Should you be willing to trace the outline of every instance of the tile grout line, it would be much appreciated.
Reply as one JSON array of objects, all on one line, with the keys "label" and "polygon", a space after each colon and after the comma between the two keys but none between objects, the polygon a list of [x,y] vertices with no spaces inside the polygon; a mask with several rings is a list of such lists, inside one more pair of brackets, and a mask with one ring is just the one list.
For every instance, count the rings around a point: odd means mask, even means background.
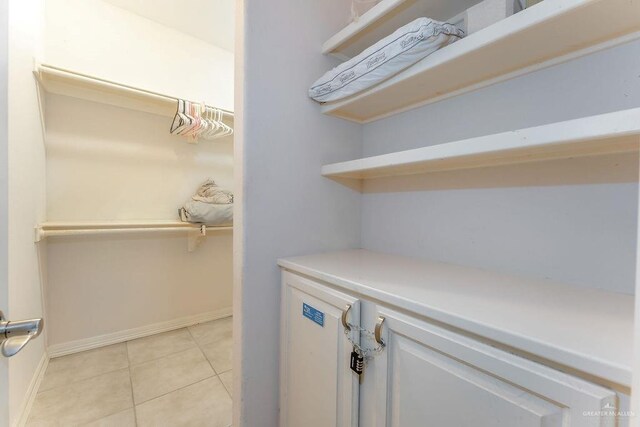
[{"label": "tile grout line", "polygon": [[[87,380],[91,379],[110,373],[125,369],[125,367],[121,367],[117,368],[114,368],[108,371],[106,371],[93,375],[79,379],[70,381],[70,382],[43,390],[42,391],[40,387],[35,395],[38,395],[41,393],[45,393],[56,389],[64,387],[68,387],[69,385],[78,383]],[[111,345],[103,347],[98,348],[98,349],[105,348],[111,346]],[[126,344],[126,343],[111,344],[113,345]],[[127,363],[129,366],[128,356],[127,358]],[[97,349],[86,350],[88,351],[92,351]],[[74,354],[80,354],[79,352]],[[60,357],[66,357],[65,355]],[[46,377],[46,371],[45,374]]]},{"label": "tile grout line", "polygon": [[[220,377],[220,375],[227,372],[232,371],[232,369],[227,370],[222,372],[218,372],[213,366],[213,365],[204,352],[201,346],[206,345],[213,344],[214,342],[204,344],[200,344],[193,335],[193,334],[189,326],[187,329],[206,359],[213,370],[215,372],[218,379],[229,396],[233,400],[232,394]],[[232,331],[232,337],[233,335],[233,329]]]},{"label": "tile grout line", "polygon": [[217,378],[217,375],[213,375],[202,379],[190,384],[182,386],[174,390],[170,391],[158,396],[144,401],[137,404],[134,401],[134,407],[143,405],[168,395],[175,392],[182,390],[189,387],[200,383],[213,378]]},{"label": "tile grout line", "polygon": [[223,374],[228,373],[233,371],[233,369],[229,369],[218,374],[218,378],[219,378],[223,386],[231,398],[234,399],[230,390],[225,384],[220,377]]},{"label": "tile grout line", "polygon": [[[138,406],[162,397],[174,392],[181,390],[185,388],[199,383],[212,378],[217,378],[225,389],[226,391],[226,388],[219,377],[216,371],[211,364],[211,363],[204,353],[200,345],[191,332],[190,327],[184,327],[189,335],[195,344],[194,348],[197,348],[208,364],[211,368],[213,375],[207,377],[190,384],[185,385],[176,389],[152,398],[139,403],[136,403],[134,398],[134,408]],[[191,348],[185,349],[169,354],[158,358],[152,360],[158,360],[168,356],[177,354],[182,352],[191,350]],[[145,361],[141,363],[134,366],[137,366],[146,363]],[[199,324],[193,325],[195,326]]]},{"label": "tile grout line", "polygon": [[213,366],[213,365],[204,352],[203,348],[202,350],[202,345],[207,345],[215,343],[213,342],[201,345],[196,339],[193,335],[192,330],[188,327],[186,328],[198,347],[216,375],[218,379],[229,396],[232,400],[233,402],[233,397],[231,393],[220,377],[221,374],[231,371],[232,369],[227,370],[219,373],[217,371]]},{"label": "tile grout line", "polygon": [[168,353],[159,357],[155,357],[151,359],[145,360],[141,362],[135,363],[130,363],[130,366],[135,367],[151,362],[153,362],[162,359],[166,357],[173,356],[183,352],[191,350],[198,347],[196,344],[194,347],[184,348],[180,350],[174,352]]},{"label": "tile grout line", "polygon": [[132,363],[129,357],[129,349],[128,344],[128,340],[125,344],[127,356],[128,368],[130,384],[131,392],[131,398],[133,410],[134,420],[134,425],[137,427],[138,424],[136,407],[134,395],[133,384],[133,380],[131,372]]},{"label": "tile grout line", "polygon": [[[211,367],[214,371],[223,387],[231,399],[233,400],[233,397],[231,392],[224,383],[220,377],[220,375],[227,372],[232,371],[232,369],[226,370],[222,372],[218,372],[213,366],[213,365],[204,352],[202,348],[203,345],[207,345],[215,343],[214,340],[210,343],[201,344],[196,340],[191,331],[189,327],[187,327],[188,330],[194,340],[209,363]],[[233,329],[232,331],[232,337],[233,335]]]},{"label": "tile grout line", "polygon": [[230,391],[224,383],[220,378],[219,375],[218,377],[220,380],[222,384],[224,389],[225,389],[229,396],[232,400],[233,402],[233,397]]},{"label": "tile grout line", "polygon": [[[229,390],[220,377],[221,375],[234,369],[228,369],[222,372],[218,372],[213,366],[213,365],[207,356],[202,348],[203,345],[213,344],[215,341],[208,343],[204,344],[200,344],[193,335],[191,331],[190,327],[186,327],[189,333],[202,353],[204,357],[207,361],[215,373],[223,387],[233,402],[233,396]],[[233,328],[231,331],[231,335],[233,338]]]},{"label": "tile grout line", "polygon": [[[95,350],[99,350],[110,346],[123,345],[127,364],[123,367],[115,368],[93,375],[73,381],[64,385],[56,386],[46,390],[38,390],[38,394],[58,389],[63,387],[67,387],[71,384],[76,384],[103,376],[126,370],[130,381],[131,399],[131,407],[125,408],[102,416],[88,422],[95,422],[132,409],[134,417],[134,424],[138,426],[137,411],[137,406],[147,403],[183,389],[213,378],[217,379],[232,400],[233,396],[220,377],[221,374],[233,371],[230,369],[218,373],[204,351],[202,347],[217,343],[215,340],[201,344],[194,336],[190,328],[202,324],[210,323],[208,322],[196,324],[175,330],[186,329],[188,334],[194,345],[188,348],[173,352],[135,364],[132,363],[129,351],[129,343],[137,340],[140,338],[89,350],[87,352]],[[207,377],[150,399],[144,401],[137,404],[135,400],[132,373],[132,368],[139,366],[146,363],[152,362],[190,350],[197,348],[205,359],[212,370],[212,374]],[[162,332],[149,337],[160,335],[167,332]]]},{"label": "tile grout line", "polygon": [[[129,358],[129,348],[126,344],[131,341],[129,341],[125,341],[117,344],[110,344],[104,347],[99,347],[96,349],[88,350],[86,351],[91,351],[96,350],[114,345],[124,344],[127,355],[127,366],[123,366],[119,368],[115,368],[108,371],[101,372],[98,374],[93,375],[75,380],[68,383],[49,388],[45,390],[38,389],[38,393],[35,394],[45,393],[49,391],[64,387],[67,387],[72,384],[76,384],[85,381],[96,378],[103,375],[108,374],[126,369],[129,369],[129,373],[131,373],[131,367],[138,366],[142,365],[149,362],[153,362],[164,358],[168,356],[173,356],[184,351],[192,350],[192,348],[183,349],[158,357],[133,364]],[[193,348],[200,348],[194,338],[194,344]],[[165,332],[161,332],[159,335],[163,334]],[[74,354],[80,354],[79,352]],[[207,358],[207,362],[210,360]],[[205,355],[205,360],[207,357]],[[210,368],[213,369],[213,366]]]},{"label": "tile grout line", "polygon": [[[109,413],[99,418],[90,420],[85,422],[85,424],[95,422],[111,416],[125,411],[132,408],[125,408],[125,409],[118,410],[114,412]],[[111,371],[110,371],[90,378],[95,378],[100,376],[115,373],[113,372],[123,371],[128,368],[121,368]],[[81,381],[76,381],[73,383],[77,383]],[[133,404],[132,409],[134,406],[135,408],[135,404]],[[132,397],[132,404],[133,402],[133,395]],[[48,389],[44,392],[49,391]],[[49,389],[52,390],[54,389]]]},{"label": "tile grout line", "polygon": [[[137,404],[134,397],[134,406],[140,405],[155,399],[166,395],[198,383],[211,378],[216,378],[218,377],[214,370],[212,368],[212,374],[206,377],[189,384],[180,387],[162,394],[158,396],[145,400]],[[190,349],[186,351],[193,350],[191,349]]]},{"label": "tile grout line", "polygon": [[[192,335],[189,330],[189,326],[186,327],[166,332],[162,332],[157,334],[128,341],[125,342],[125,344],[129,342],[135,341],[139,339],[145,339],[154,337],[171,332],[176,332],[185,329],[194,343],[194,347],[198,347],[198,344],[195,339]],[[130,365],[137,366],[149,362],[161,359],[167,356],[173,355],[191,349],[189,348],[183,349],[168,353],[162,356],[142,361],[134,364],[130,360]],[[128,352],[128,346],[127,348],[127,354]]]},{"label": "tile grout line", "polygon": [[[143,364],[161,359],[168,356],[177,354],[184,351],[192,349],[190,348],[182,349],[174,352],[168,353],[162,356],[142,361],[134,364],[129,358],[128,343],[139,339],[143,339],[167,333],[167,332],[162,332],[157,334],[118,343],[109,345],[64,356],[61,356],[60,359],[68,356],[72,356],[84,353],[103,349],[112,346],[120,345],[121,344],[125,346],[125,351],[127,355],[127,368],[130,368],[134,366],[138,366]],[[56,386],[45,390],[38,389],[37,394],[64,387],[87,380],[92,379],[105,374],[115,372],[126,368],[121,366],[120,368],[116,368],[93,375],[70,381],[71,382],[65,384]],[[193,349],[197,347],[202,351],[199,345],[188,329],[190,327],[185,327],[168,332],[173,332],[182,329],[186,329],[194,343]]]},{"label": "tile grout line", "polygon": [[77,384],[86,381],[99,377],[128,369],[128,365],[127,367],[122,367],[113,369],[113,370],[102,372],[101,373],[67,383],[67,384],[50,388],[42,391],[38,391],[38,395],[42,393],[47,393],[51,391],[56,390],[60,388],[67,388],[71,385]]},{"label": "tile grout line", "polygon": [[213,371],[215,375],[215,376],[219,376],[218,372],[216,370],[213,366],[211,362],[206,355],[200,344],[195,338],[193,334],[189,328],[187,327],[188,332],[196,344],[201,353]]}]

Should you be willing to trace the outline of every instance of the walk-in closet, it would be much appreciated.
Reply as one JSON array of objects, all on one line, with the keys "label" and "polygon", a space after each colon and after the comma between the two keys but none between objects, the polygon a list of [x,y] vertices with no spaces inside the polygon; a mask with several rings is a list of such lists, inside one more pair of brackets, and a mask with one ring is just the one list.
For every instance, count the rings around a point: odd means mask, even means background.
[{"label": "walk-in closet", "polygon": [[[10,105],[30,120],[28,126],[40,144],[24,145],[20,167],[37,170],[37,190],[23,184],[24,192],[37,191],[37,210],[19,213],[19,221],[35,221],[32,236],[41,285],[44,325],[40,341],[47,354],[33,366],[40,374],[37,382],[24,384],[33,395],[22,419],[12,419],[12,423],[37,426],[104,425],[122,426],[189,425],[231,425],[232,267],[233,246],[234,36],[234,1],[197,1],[43,0],[11,3],[9,12],[15,26],[21,26],[20,42],[12,45],[10,64],[16,80],[9,87],[18,102]],[[15,357],[28,356],[36,340]]]}]

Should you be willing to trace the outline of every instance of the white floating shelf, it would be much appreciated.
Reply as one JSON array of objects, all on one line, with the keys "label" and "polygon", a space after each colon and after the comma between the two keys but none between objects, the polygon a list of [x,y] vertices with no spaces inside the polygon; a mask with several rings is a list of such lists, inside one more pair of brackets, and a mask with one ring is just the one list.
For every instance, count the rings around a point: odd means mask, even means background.
[{"label": "white floating shelf", "polygon": [[634,305],[634,296],[579,287],[551,281],[520,277],[470,267],[407,258],[362,250],[352,250],[282,259],[278,261],[280,266],[338,287],[460,329],[520,351],[528,356],[533,355],[624,386],[630,386],[632,378]]},{"label": "white floating shelf", "polygon": [[322,50],[324,54],[330,54],[342,58],[352,58],[374,43],[389,35],[402,26],[420,17],[429,17],[436,20],[445,21],[457,15],[482,0],[447,0],[443,1],[423,0],[382,0],[372,8],[333,36],[323,44]]},{"label": "white floating shelf", "polygon": [[[369,122],[422,105],[482,87],[593,52],[600,49],[640,37],[640,0],[546,0],[534,6],[475,33],[440,50],[382,83],[366,91],[343,100],[325,104],[321,108],[323,113],[362,123]],[[331,44],[340,45],[340,40],[334,40]],[[354,33],[351,37],[355,39],[360,33]]]},{"label": "white floating shelf", "polygon": [[438,171],[500,165],[542,160],[613,153],[638,151],[640,147],[640,108],[621,111],[485,136],[371,157],[322,166],[322,176],[337,178],[365,179],[389,176],[415,174]]},{"label": "white floating shelf", "polygon": [[64,236],[101,235],[126,234],[181,232],[187,232],[189,237],[188,248],[191,253],[200,244],[202,239],[206,237],[208,232],[225,231],[233,231],[233,226],[207,226],[176,221],[151,221],[123,221],[101,222],[46,222],[38,225],[35,229],[35,242],[39,242],[46,238]]},{"label": "white floating shelf", "polygon": [[[84,74],[50,65],[37,64],[34,73],[41,86],[46,92],[73,97],[139,111],[170,117],[174,117],[177,106],[177,98],[170,96]],[[225,110],[224,121],[229,124],[233,124],[233,112]]]}]

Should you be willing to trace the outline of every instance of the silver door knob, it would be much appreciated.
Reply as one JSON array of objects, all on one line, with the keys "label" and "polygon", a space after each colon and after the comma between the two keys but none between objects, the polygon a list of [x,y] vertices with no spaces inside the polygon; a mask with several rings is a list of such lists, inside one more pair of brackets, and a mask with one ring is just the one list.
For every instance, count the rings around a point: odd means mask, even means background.
[{"label": "silver door knob", "polygon": [[30,341],[41,334],[44,324],[43,319],[32,319],[12,322],[5,319],[4,315],[0,310],[0,350],[3,356],[10,357],[17,353]]}]

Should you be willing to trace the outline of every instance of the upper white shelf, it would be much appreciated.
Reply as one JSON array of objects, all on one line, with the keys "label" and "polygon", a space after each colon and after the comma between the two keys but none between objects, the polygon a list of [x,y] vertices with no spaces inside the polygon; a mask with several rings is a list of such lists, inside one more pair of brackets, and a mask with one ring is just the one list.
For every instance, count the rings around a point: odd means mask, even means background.
[{"label": "upper white shelf", "polygon": [[324,54],[330,54],[342,58],[352,58],[374,43],[389,35],[402,26],[420,17],[428,17],[440,21],[446,21],[482,0],[447,0],[443,1],[423,0],[382,0],[358,19],[348,25],[324,43],[322,49]]},{"label": "upper white shelf", "polygon": [[370,298],[449,325],[518,350],[624,386],[630,386],[632,377],[633,347],[634,296],[572,286],[546,280],[531,279],[450,264],[419,260],[361,250],[350,250],[278,260],[280,266]]},{"label": "upper white shelf", "polygon": [[626,110],[529,128],[467,139],[458,141],[327,165],[322,167],[322,176],[340,178],[365,179],[398,175],[406,175],[437,171],[470,168],[532,161],[621,152],[637,151],[640,147],[640,108]]},{"label": "upper white shelf", "polygon": [[[501,81],[583,55],[628,40],[640,37],[640,0],[546,0],[439,50],[421,61],[371,89],[343,100],[325,104],[321,108],[323,113],[363,123],[375,120],[422,105]],[[352,37],[357,40],[359,33]]]},{"label": "upper white shelf", "polygon": [[[170,96],[84,74],[45,64],[37,64],[34,73],[36,78],[45,91],[53,93],[130,109],[170,117],[175,116],[177,105],[177,98]],[[233,112],[225,110],[224,120],[228,123],[233,123]]]}]

